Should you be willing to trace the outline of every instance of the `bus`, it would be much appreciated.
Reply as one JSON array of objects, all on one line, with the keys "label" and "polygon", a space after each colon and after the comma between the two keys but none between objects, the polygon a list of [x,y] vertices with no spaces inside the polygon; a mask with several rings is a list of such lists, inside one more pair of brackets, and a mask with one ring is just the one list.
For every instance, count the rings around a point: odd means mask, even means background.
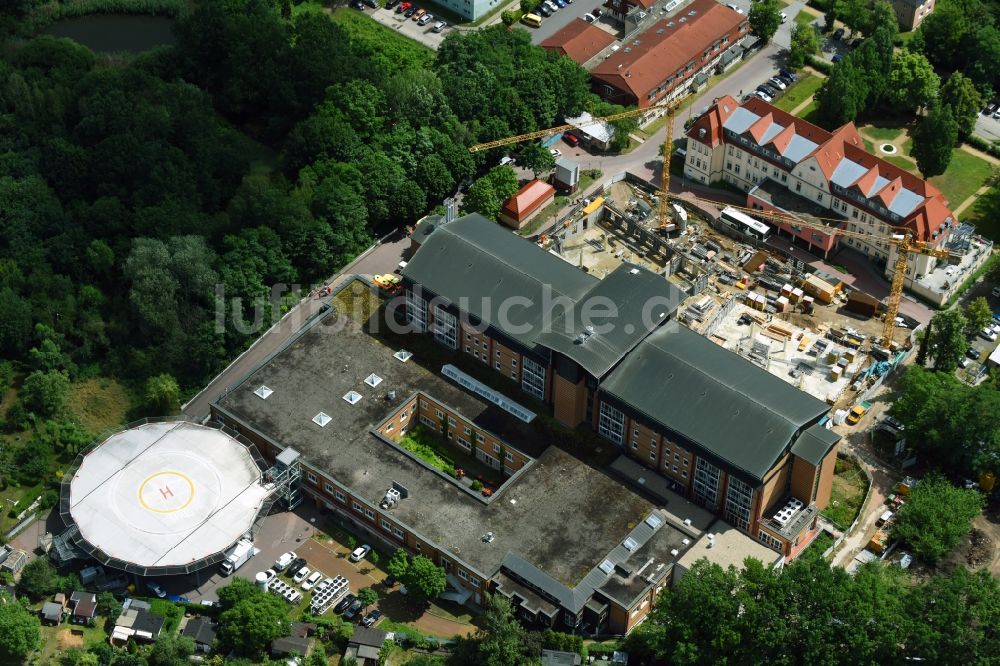
[{"label": "bus", "polygon": [[735,209],[730,207],[726,207],[721,212],[721,222],[745,236],[753,238],[762,242],[772,233],[772,228],[768,225]]}]

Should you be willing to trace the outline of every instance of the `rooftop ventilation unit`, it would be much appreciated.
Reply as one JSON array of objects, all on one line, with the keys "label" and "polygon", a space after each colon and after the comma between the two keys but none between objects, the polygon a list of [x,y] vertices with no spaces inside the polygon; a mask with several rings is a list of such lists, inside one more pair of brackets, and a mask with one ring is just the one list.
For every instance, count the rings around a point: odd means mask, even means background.
[{"label": "rooftop ventilation unit", "polygon": [[685,537],[682,541],[682,544],[686,546],[690,545],[690,539],[686,538]]},{"label": "rooftop ventilation unit", "polygon": [[413,355],[412,353],[405,350],[398,350],[393,356],[398,360],[405,363],[411,359]]},{"label": "rooftop ventilation unit", "polygon": [[381,509],[392,509],[401,499],[401,493],[394,488],[389,488],[386,493],[380,504]]},{"label": "rooftop ventilation unit", "polygon": [[600,563],[599,568],[602,571],[607,575],[610,575],[614,570],[614,564],[609,560],[605,559]]},{"label": "rooftop ventilation unit", "polygon": [[365,383],[373,388],[377,386],[384,380],[376,374],[372,373],[364,381]]},{"label": "rooftop ventilation unit", "polygon": [[321,427],[324,427],[332,420],[331,417],[323,412],[319,412],[316,416],[313,417],[312,421]]},{"label": "rooftop ventilation unit", "polygon": [[343,396],[343,399],[352,405],[357,404],[362,398],[361,394],[357,393],[358,392],[352,390]]},{"label": "rooftop ventilation unit", "polygon": [[715,543],[715,536],[711,534],[710,533],[707,537],[707,548],[711,549],[712,548],[714,547]]},{"label": "rooftop ventilation unit", "polygon": [[663,524],[663,520],[658,515],[654,514],[650,514],[644,521],[648,526],[655,530]]},{"label": "rooftop ventilation unit", "polygon": [[692,526],[692,522],[690,518],[685,518],[683,521],[684,525],[688,526]]},{"label": "rooftop ventilation unit", "polygon": [[676,549],[671,549],[670,553],[672,557],[676,557],[675,558],[679,555],[679,551]]},{"label": "rooftop ventilation unit", "polygon": [[635,550],[638,545],[636,541],[630,537],[624,541],[622,545],[630,552]]},{"label": "rooftop ventilation unit", "polygon": [[492,543],[495,537],[493,532],[491,531],[484,534],[480,539],[485,543]]},{"label": "rooftop ventilation unit", "polygon": [[254,391],[254,394],[261,398],[266,400],[274,391],[265,385],[261,385],[259,388]]}]

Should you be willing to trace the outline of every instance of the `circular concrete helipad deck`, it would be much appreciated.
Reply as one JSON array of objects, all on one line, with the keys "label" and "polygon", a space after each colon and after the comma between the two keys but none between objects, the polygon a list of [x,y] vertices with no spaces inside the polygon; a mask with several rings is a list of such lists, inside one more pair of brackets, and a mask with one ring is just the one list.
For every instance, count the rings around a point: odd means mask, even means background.
[{"label": "circular concrete helipad deck", "polygon": [[129,569],[159,571],[174,567],[197,568],[198,563],[226,549],[250,529],[269,491],[259,484],[260,473],[247,448],[218,430],[186,422],[170,422],[145,425],[115,434],[86,455],[70,484],[70,513],[84,541],[104,556],[130,564]]}]

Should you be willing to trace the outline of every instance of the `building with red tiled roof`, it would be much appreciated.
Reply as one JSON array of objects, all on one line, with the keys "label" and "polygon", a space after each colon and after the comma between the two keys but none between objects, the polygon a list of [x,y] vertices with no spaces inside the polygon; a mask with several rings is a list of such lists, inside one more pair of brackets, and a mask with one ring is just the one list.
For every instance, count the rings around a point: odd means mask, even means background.
[{"label": "building with red tiled roof", "polygon": [[[727,182],[747,192],[747,206],[764,210],[777,210],[812,219],[821,218],[828,231],[779,223],[779,230],[811,250],[826,253],[842,242],[864,253],[879,265],[894,266],[895,248],[883,239],[896,227],[909,228],[917,239],[939,246],[958,222],[940,191],[920,177],[867,152],[855,125],[849,123],[831,133],[754,97],[742,104],[726,95],[702,114],[689,129],[684,171],[686,176],[699,183]],[[919,256],[911,262],[909,278],[929,273],[937,263],[933,257]],[[837,229],[873,234],[871,242],[836,234]]]},{"label": "building with red tiled roof", "polygon": [[745,38],[749,33],[747,17],[713,0],[696,0],[675,16],[659,21],[647,30],[631,38],[613,55],[591,70],[592,86],[595,92],[610,102],[623,105],[636,105],[643,108],[684,93],[697,73],[710,71],[718,65],[722,55],[729,47]]},{"label": "building with red tiled roof", "polygon": [[555,187],[541,180],[535,179],[522,186],[514,196],[507,200],[500,213],[500,221],[515,229],[520,229],[532,220],[554,200],[555,194]]},{"label": "building with red tiled roof", "polygon": [[563,28],[548,38],[541,42],[540,46],[548,50],[567,56],[582,66],[588,61],[617,40],[616,36],[578,17]]}]

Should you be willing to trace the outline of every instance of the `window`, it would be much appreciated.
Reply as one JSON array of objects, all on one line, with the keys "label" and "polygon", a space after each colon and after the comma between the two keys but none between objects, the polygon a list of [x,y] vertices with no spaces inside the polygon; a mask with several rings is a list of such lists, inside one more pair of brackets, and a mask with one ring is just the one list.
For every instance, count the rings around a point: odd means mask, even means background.
[{"label": "window", "polygon": [[411,291],[407,291],[406,296],[406,312],[407,322],[418,332],[426,332],[427,328],[427,304],[425,300],[416,295]]},{"label": "window", "polygon": [[479,443],[485,443],[485,437],[480,433],[476,433],[475,437],[478,444]]},{"label": "window", "polygon": [[657,455],[655,451],[651,451],[649,454],[649,459],[655,462]]},{"label": "window", "polygon": [[339,491],[335,491],[334,494],[335,498],[339,501],[343,503],[346,502],[346,497],[343,493]]},{"label": "window", "polygon": [[683,465],[684,467],[688,467],[689,463],[688,459],[684,459],[683,461]]},{"label": "window", "polygon": [[355,501],[352,501],[352,508],[356,511],[360,512],[364,509],[363,508],[360,504]]},{"label": "window", "polygon": [[678,471],[678,469],[676,465],[673,465],[671,469],[672,474],[676,474]]},{"label": "window", "polygon": [[381,523],[382,528],[389,532],[393,531],[392,530],[392,525],[387,521],[383,519]]},{"label": "window", "polygon": [[655,447],[657,446],[657,437],[655,436],[651,437],[650,446]]},{"label": "window", "polygon": [[469,441],[463,437],[459,436],[459,437],[455,438],[459,445],[468,450],[472,447]]},{"label": "window", "polygon": [[328,493],[334,493],[335,491],[334,487],[330,484],[328,483],[324,483],[324,490]]},{"label": "window", "polygon": [[714,508],[717,503],[721,474],[721,470],[717,467],[708,462],[703,458],[699,458],[695,466],[694,491],[694,497],[695,501],[709,508]]},{"label": "window", "polygon": [[456,421],[453,417],[449,415],[447,420],[450,427],[454,427],[458,426]]},{"label": "window", "polygon": [[469,580],[470,584],[475,587],[479,587],[480,583],[479,579],[475,577],[470,575]]},{"label": "window", "polygon": [[397,538],[401,540],[404,538],[404,534],[402,530],[396,527],[393,528],[393,533]]},{"label": "window", "polygon": [[769,547],[782,552],[782,542],[772,536],[765,531],[761,530],[758,537],[760,541]]},{"label": "window", "polygon": [[373,510],[369,509],[365,509],[365,514],[367,518],[374,521],[375,519],[375,514]]},{"label": "window", "polygon": [[494,443],[493,447],[494,453],[495,453],[499,454],[501,449],[500,445],[496,443]]},{"label": "window", "polygon": [[633,440],[632,443],[632,448],[635,450],[637,450],[639,445],[637,440]]},{"label": "window", "polygon": [[726,494],[724,517],[729,522],[744,530],[749,529],[750,516],[753,497],[753,491],[750,485],[735,477],[730,476]]},{"label": "window", "polygon": [[634,428],[633,432],[633,436],[636,437],[640,436],[639,435],[639,430],[638,428]]},{"label": "window", "polygon": [[390,423],[389,425],[388,423],[385,429],[387,433],[392,431],[394,428],[393,424]]},{"label": "window", "polygon": [[820,202],[824,201],[823,200],[823,195],[822,193],[818,193],[817,197],[817,201]]},{"label": "window", "polygon": [[517,359],[511,359],[511,367],[513,368],[517,368],[518,364],[518,363]]},{"label": "window", "polygon": [[471,436],[472,432],[471,428],[467,426],[463,428],[464,434],[468,436]]},{"label": "window", "polygon": [[600,408],[599,425],[599,434],[620,446],[623,442],[624,424],[624,414],[609,403],[603,401]]},{"label": "window", "polygon": [[674,451],[673,457],[674,461],[678,461],[679,459],[679,454],[675,452]]},{"label": "window", "polygon": [[508,451],[505,451],[505,459],[510,462],[514,462],[514,458],[512,453]]},{"label": "window", "polygon": [[795,184],[795,191],[797,192],[801,192],[801,182],[799,181],[798,180]]},{"label": "window", "polygon": [[516,370],[512,370],[510,375],[511,379],[516,381],[517,379],[517,372]]},{"label": "window", "polygon": [[459,569],[458,572],[458,576],[463,580],[468,580],[468,574],[463,569]]},{"label": "window", "polygon": [[431,428],[437,429],[438,425],[432,420],[424,415],[420,415],[419,419],[422,424]]},{"label": "window", "polygon": [[540,364],[529,358],[524,358],[523,362],[522,383],[522,389],[527,393],[543,400],[545,396],[545,368]]},{"label": "window", "polygon": [[307,472],[306,476],[308,481],[313,484],[317,484],[317,478],[315,474],[311,472]]},{"label": "window", "polygon": [[688,476],[688,471],[686,470],[685,469],[682,473],[682,478],[687,478]]},{"label": "window", "polygon": [[434,313],[434,319],[432,325],[434,339],[447,347],[453,349],[457,349],[457,339],[458,333],[457,318],[453,315],[446,312],[441,306],[435,306]]}]

